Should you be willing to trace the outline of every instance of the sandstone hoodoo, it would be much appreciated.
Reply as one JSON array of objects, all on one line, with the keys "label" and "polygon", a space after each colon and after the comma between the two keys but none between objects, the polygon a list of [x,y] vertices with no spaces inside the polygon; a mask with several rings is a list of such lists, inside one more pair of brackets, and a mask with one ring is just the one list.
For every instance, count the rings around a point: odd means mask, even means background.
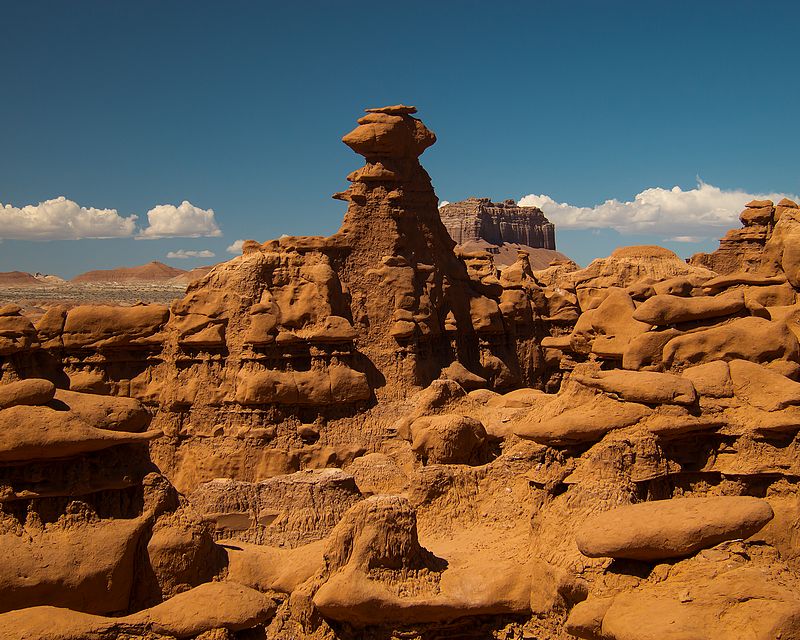
[{"label": "sandstone hoodoo", "polygon": [[[337,234],[244,242],[242,254],[197,276],[173,304],[51,306],[34,320],[15,303],[0,310],[0,638],[169,640],[354,640],[358,638],[506,638],[625,640],[672,637],[732,640],[800,637],[800,511],[796,498],[800,473],[800,312],[795,234],[800,210],[790,202],[748,204],[742,218],[746,231],[710,256],[687,263],[668,250],[651,246],[622,248],[582,269],[565,261],[537,270],[524,247],[501,270],[488,246],[469,249],[463,233],[484,233],[503,243],[540,242],[515,205],[478,200],[469,214],[443,212],[419,157],[436,138],[407,105],[369,109],[343,141],[365,160],[335,197],[348,205]],[[546,219],[528,210],[547,244]],[[466,225],[449,228],[454,215]]]}]

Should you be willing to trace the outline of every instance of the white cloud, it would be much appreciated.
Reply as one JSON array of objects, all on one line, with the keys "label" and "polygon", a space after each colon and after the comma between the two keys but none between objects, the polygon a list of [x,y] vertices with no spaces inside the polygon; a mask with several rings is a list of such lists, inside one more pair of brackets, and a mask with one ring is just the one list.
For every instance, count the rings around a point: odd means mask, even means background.
[{"label": "white cloud", "polygon": [[174,251],[169,251],[166,256],[167,258],[172,259],[206,258],[213,258],[216,254],[209,250],[188,250],[181,249]]},{"label": "white cloud", "polygon": [[449,204],[450,204],[450,202],[445,200],[441,200],[438,205],[438,208],[441,208]]},{"label": "white cloud", "polygon": [[9,204],[4,205],[0,204],[0,238],[5,239],[32,240],[75,240],[85,238],[105,238],[128,237],[135,233],[137,216],[133,215],[126,217],[120,216],[116,209],[101,209],[83,207],[62,196],[36,204],[17,208]]},{"label": "white cloud", "polygon": [[226,248],[226,252],[233,254],[241,254],[243,246],[244,239],[238,239]]},{"label": "white cloud", "polygon": [[183,201],[179,206],[169,205],[158,205],[147,212],[149,226],[141,231],[137,237],[141,239],[153,239],[169,237],[217,237],[223,235],[214,218],[214,211],[210,209],[204,210],[193,205],[187,201]]},{"label": "white cloud", "polygon": [[[593,207],[580,207],[558,202],[546,195],[526,195],[518,201],[521,206],[538,206],[558,229],[612,228],[623,234],[663,234],[677,241],[693,242],[686,238],[718,237],[724,230],[740,227],[738,216],[748,201],[755,199],[769,199],[777,201],[784,197],[796,200],[798,196],[779,193],[755,194],[742,190],[724,190],[699,180],[696,188],[685,191],[676,186],[671,189],[649,188],[637,194],[632,201],[609,200]],[[676,232],[684,232],[677,236],[672,236]]]},{"label": "white cloud", "polygon": [[709,238],[702,236],[672,236],[674,237],[665,238],[664,241],[667,242],[690,243],[698,243],[706,240]]}]

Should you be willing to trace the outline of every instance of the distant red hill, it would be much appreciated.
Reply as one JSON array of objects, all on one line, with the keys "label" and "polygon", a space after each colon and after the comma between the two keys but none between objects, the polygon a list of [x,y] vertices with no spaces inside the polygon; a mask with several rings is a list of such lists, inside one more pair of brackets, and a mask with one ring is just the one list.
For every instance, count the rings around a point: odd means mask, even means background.
[{"label": "distant red hill", "polygon": [[0,272],[0,286],[36,286],[41,285],[44,283],[28,272],[14,271],[10,272]]},{"label": "distant red hill", "polygon": [[143,265],[132,267],[125,267],[103,270],[94,270],[79,275],[73,278],[71,282],[115,282],[138,281],[166,281],[187,273],[187,270],[171,267],[156,260]]}]

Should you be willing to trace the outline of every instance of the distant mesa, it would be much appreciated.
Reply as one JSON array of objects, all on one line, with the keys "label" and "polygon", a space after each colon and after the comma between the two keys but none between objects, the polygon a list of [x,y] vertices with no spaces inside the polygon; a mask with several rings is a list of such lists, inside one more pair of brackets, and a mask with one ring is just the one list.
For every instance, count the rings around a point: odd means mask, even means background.
[{"label": "distant mesa", "polygon": [[185,270],[169,266],[157,261],[152,261],[147,264],[133,267],[125,267],[103,270],[95,270],[83,273],[73,278],[70,282],[115,282],[148,281],[164,282],[183,276],[189,272]]},{"label": "distant mesa", "polygon": [[521,207],[512,199],[493,203],[490,198],[473,197],[459,202],[449,203],[439,208],[442,221],[452,239],[466,252],[485,250],[493,254],[495,265],[502,267],[516,262],[518,250],[528,252],[533,270],[546,268],[551,262],[569,260],[564,254],[556,251],[555,226],[547,219],[542,210],[536,207]]}]

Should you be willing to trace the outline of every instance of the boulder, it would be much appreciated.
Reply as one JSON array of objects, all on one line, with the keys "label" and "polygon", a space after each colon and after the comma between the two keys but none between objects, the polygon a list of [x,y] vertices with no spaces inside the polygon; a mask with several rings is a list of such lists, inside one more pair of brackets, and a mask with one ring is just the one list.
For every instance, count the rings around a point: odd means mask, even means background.
[{"label": "boulder", "polygon": [[94,394],[81,393],[59,389],[55,393],[55,401],[50,405],[55,408],[62,409],[67,408],[70,413],[79,417],[89,424],[98,429],[129,432],[140,432],[146,429],[150,422],[150,414],[140,402],[134,398],[114,396],[102,396]]},{"label": "boulder", "polygon": [[691,381],[672,374],[649,372],[613,370],[609,371],[597,371],[590,374],[573,373],[570,379],[583,385],[613,394],[626,401],[647,404],[679,404],[688,405],[694,403],[697,396]]},{"label": "boulder", "polygon": [[481,463],[481,450],[486,438],[486,432],[482,423],[476,419],[456,414],[443,414],[443,415],[420,417],[411,424],[412,449],[422,460],[426,464],[458,464]]},{"label": "boulder", "polygon": [[772,321],[755,317],[746,317],[734,320],[726,324],[676,337],[666,344],[663,350],[663,362],[666,367],[685,367],[717,360],[727,360],[742,359],[761,363],[779,359],[798,361],[798,341],[785,323]]},{"label": "boulder", "polygon": [[[703,571],[698,567],[689,573],[658,583],[643,584],[642,588],[621,593],[614,598],[604,615],[600,635],[588,636],[594,640],[727,640],[769,640],[797,638],[800,634],[800,599],[795,588],[787,585],[766,570],[753,566],[740,566],[729,560],[727,566],[708,568]],[[722,553],[729,558],[733,554]]]},{"label": "boulder", "polygon": [[699,395],[714,398],[727,398],[733,396],[734,391],[728,363],[724,361],[713,361],[708,363],[687,368],[682,372],[682,376],[690,381]]},{"label": "boulder", "polygon": [[711,547],[723,541],[750,537],[774,517],[772,509],[766,500],[744,496],[717,496],[706,498],[680,498],[647,502],[620,507],[603,512],[589,518],[581,525],[576,534],[576,542],[580,551],[588,557],[607,557],[651,561],[688,556],[701,549]]},{"label": "boulder", "polygon": [[553,417],[543,418],[538,421],[527,420],[514,422],[513,432],[520,437],[543,444],[556,446],[571,445],[599,440],[608,432],[634,425],[650,411],[645,405],[629,402],[619,402],[601,394],[585,405],[573,408]]},{"label": "boulder", "polygon": [[55,385],[48,380],[32,378],[9,383],[0,386],[0,410],[19,405],[43,405],[50,401],[53,397],[55,393]]},{"label": "boulder", "polygon": [[111,431],[92,427],[77,415],[69,411],[58,411],[48,407],[16,406],[0,411],[0,423],[4,426],[0,431],[0,462],[17,462],[61,458],[104,449],[125,444],[139,443],[144,444],[160,436],[161,432],[128,433]]},{"label": "boulder", "polygon": [[732,360],[729,365],[734,395],[741,400],[766,411],[774,411],[800,404],[800,384],[774,371],[758,364],[744,360]]},{"label": "boulder", "polygon": [[638,370],[647,367],[657,367],[661,366],[663,348],[672,339],[683,334],[679,330],[672,328],[654,331],[649,331],[633,338],[628,344],[623,352],[622,367],[628,370]]},{"label": "boulder", "polygon": [[441,377],[445,379],[453,380],[466,390],[473,390],[485,387],[488,383],[486,379],[470,371],[458,361],[455,361],[441,371]]},{"label": "boulder", "polygon": [[660,326],[670,325],[693,321],[710,319],[732,315],[744,309],[745,305],[744,294],[740,291],[733,291],[717,296],[688,298],[666,294],[653,296],[641,304],[633,314],[634,319],[653,325]]}]

